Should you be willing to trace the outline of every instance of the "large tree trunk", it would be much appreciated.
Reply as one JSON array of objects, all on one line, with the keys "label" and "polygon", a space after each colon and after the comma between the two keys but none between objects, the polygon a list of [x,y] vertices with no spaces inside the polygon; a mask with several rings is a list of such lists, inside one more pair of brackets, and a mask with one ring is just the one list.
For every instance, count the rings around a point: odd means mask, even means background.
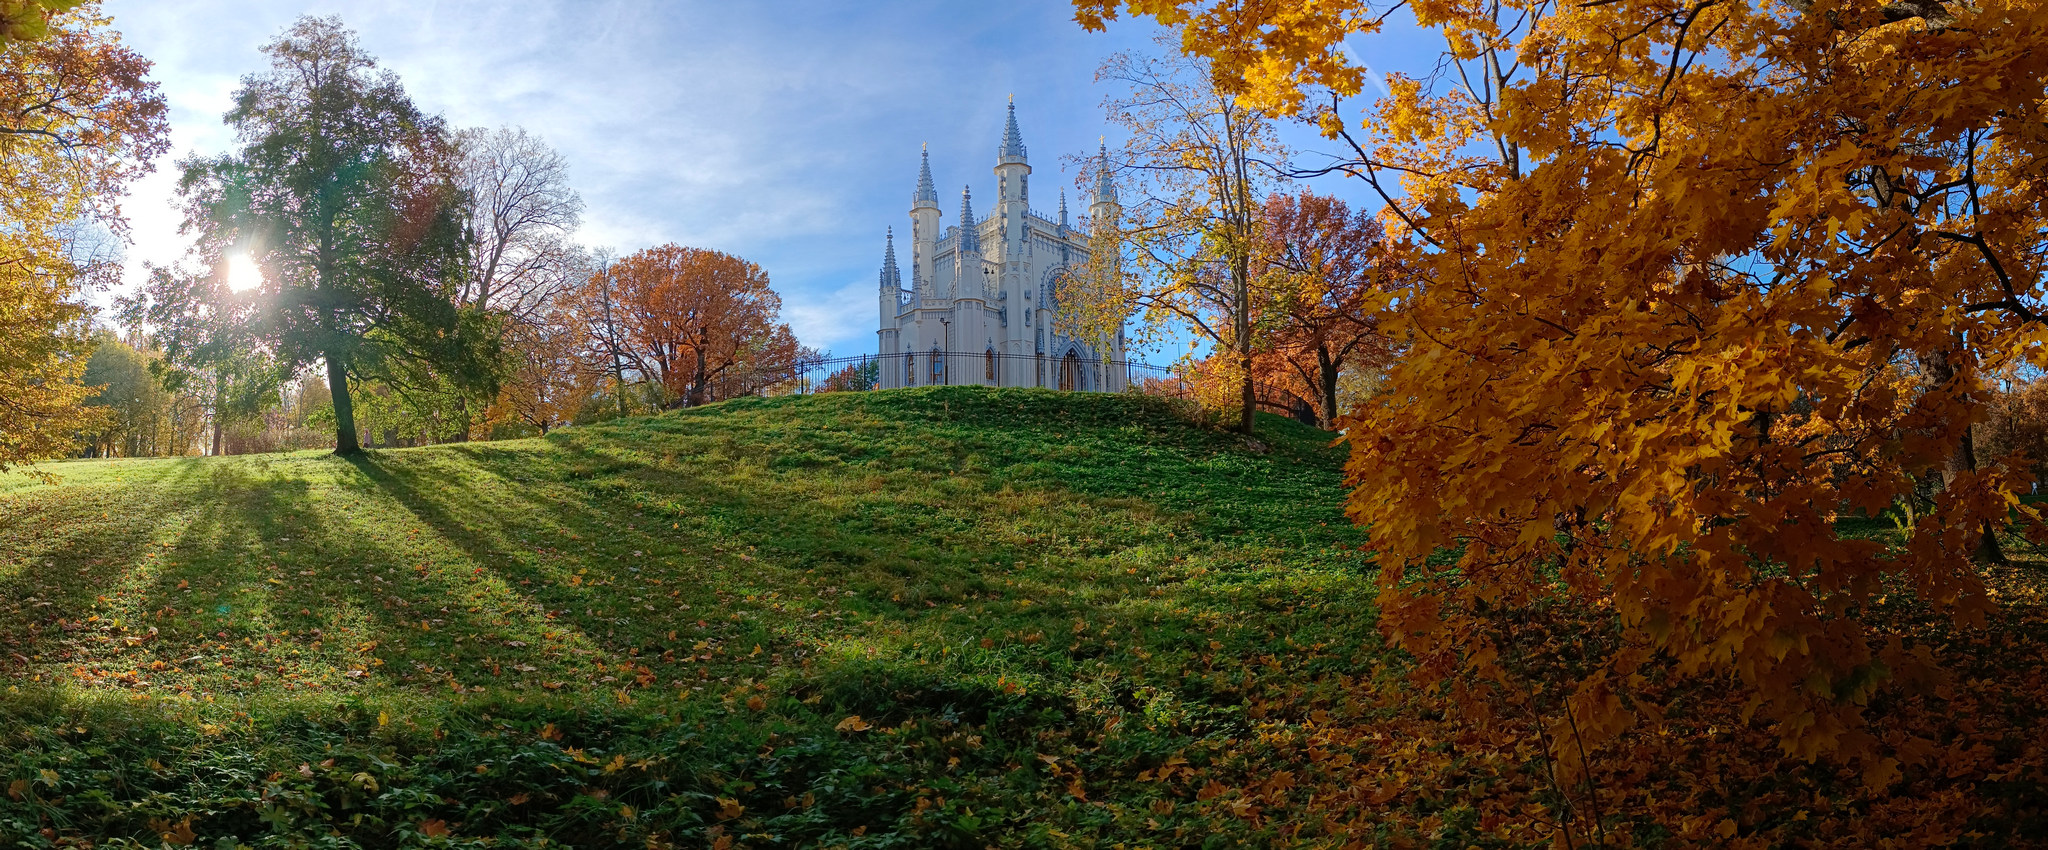
[{"label": "large tree trunk", "polygon": [[[1974,438],[1974,425],[1965,426],[1956,445],[1942,468],[1942,484],[1945,489],[1962,473],[1977,471],[1978,463]],[[1947,352],[1922,355],[1921,363],[1931,384],[1938,386],[1955,380],[1955,368]],[[2008,563],[1993,526],[1988,520],[1984,525],[1979,543],[1973,557],[1980,562],[2000,564]]]},{"label": "large tree trunk", "polygon": [[700,406],[705,403],[705,385],[708,379],[708,369],[707,354],[701,345],[696,347],[693,372],[685,400],[686,406],[693,407]]},{"label": "large tree trunk", "polygon": [[329,388],[336,419],[336,440],[334,454],[339,455],[354,455],[362,452],[353,415],[352,402],[346,376],[347,368],[345,360],[333,351],[326,355]]},{"label": "large tree trunk", "polygon": [[[1965,427],[1956,449],[1951,455],[1944,469],[1943,480],[1945,486],[1963,471],[1975,471],[1978,467],[1974,437],[1975,425]],[[2008,564],[1996,535],[1996,530],[1988,520],[1984,525],[1981,539],[1973,557],[1981,563]]]},{"label": "large tree trunk", "polygon": [[223,430],[222,425],[224,417],[223,409],[225,405],[225,377],[218,368],[213,371],[214,382],[212,414],[209,421],[210,431],[211,456],[218,457],[223,455]]},{"label": "large tree trunk", "polygon": [[1248,436],[1254,433],[1256,398],[1252,367],[1252,346],[1249,311],[1249,258],[1239,257],[1232,260],[1233,285],[1236,302],[1236,314],[1233,318],[1241,382],[1241,414],[1238,431]]},{"label": "large tree trunk", "polygon": [[1317,401],[1319,418],[1318,426],[1325,430],[1335,430],[1335,420],[1339,415],[1337,408],[1337,395],[1340,367],[1330,356],[1327,346],[1319,345],[1316,350],[1318,365],[1318,397]]}]

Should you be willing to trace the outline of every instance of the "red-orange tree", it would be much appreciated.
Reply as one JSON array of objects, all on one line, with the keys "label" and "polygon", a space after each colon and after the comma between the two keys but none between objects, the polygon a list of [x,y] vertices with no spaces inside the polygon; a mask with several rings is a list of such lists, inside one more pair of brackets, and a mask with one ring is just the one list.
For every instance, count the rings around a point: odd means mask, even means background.
[{"label": "red-orange tree", "polygon": [[1271,323],[1264,359],[1276,361],[1271,379],[1314,404],[1318,427],[1333,428],[1339,415],[1339,379],[1346,367],[1383,366],[1391,350],[1387,339],[1378,331],[1381,294],[1395,273],[1381,224],[1367,211],[1353,212],[1343,201],[1304,190],[1298,196],[1279,193],[1269,196],[1262,211],[1261,246],[1257,263],[1263,282],[1258,289],[1268,301],[1258,306],[1260,324]]},{"label": "red-orange tree", "polygon": [[605,350],[601,359],[616,357],[621,366],[661,385],[673,399],[690,406],[757,390],[766,382],[789,379],[801,350],[787,326],[779,320],[780,300],[770,287],[767,274],[756,264],[724,253],[669,244],[644,250],[610,264],[592,277],[580,293],[578,312],[589,321],[604,324],[590,335]]},{"label": "red-orange tree", "polygon": [[[1390,371],[1391,390],[1351,417],[1353,517],[1371,526],[1381,559],[1385,630],[1456,687],[1495,688],[1507,652],[1480,614],[1561,598],[1616,619],[1616,641],[1576,674],[1550,728],[1557,739],[1597,744],[1656,709],[1630,700],[1648,664],[1733,677],[1791,754],[1851,756],[1880,784],[1919,746],[1864,727],[1864,704],[1886,681],[1926,682],[1926,649],[1867,626],[1861,614],[1884,593],[1904,591],[1968,624],[1991,606],[1971,557],[1989,523],[2006,523],[2025,473],[1988,462],[1957,465],[1970,424],[1985,414],[1980,378],[2015,357],[2042,352],[2044,226],[2042,180],[2048,176],[2048,9],[2038,2],[1641,0],[1410,4],[1418,23],[1446,39],[1446,72],[1429,81],[1392,77],[1392,95],[1358,120],[1329,105],[1360,92],[1365,72],[1342,51],[1345,36],[1377,29],[1385,9],[1355,0],[1284,0],[1269,3],[1151,0],[1128,5],[1180,29],[1183,49],[1212,59],[1218,77],[1255,104],[1308,116],[1355,153],[1347,169],[1384,191],[1388,217],[1425,248],[1412,260],[1419,279],[1387,326],[1414,346]],[[1901,548],[1836,533],[1841,512],[1879,512],[1937,472],[1945,486]],[[1077,0],[1082,24],[1097,25],[1123,3]],[[1929,378],[1915,386],[1889,379],[1908,363]]]}]

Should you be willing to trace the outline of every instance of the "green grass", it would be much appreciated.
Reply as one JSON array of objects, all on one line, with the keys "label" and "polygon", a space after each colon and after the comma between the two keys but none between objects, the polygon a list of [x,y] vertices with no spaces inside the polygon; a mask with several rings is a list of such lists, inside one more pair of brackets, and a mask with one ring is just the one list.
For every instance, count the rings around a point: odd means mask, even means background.
[{"label": "green grass", "polygon": [[1322,433],[1268,416],[1258,444],[1195,424],[1158,399],[1023,390],[932,389],[734,401],[701,409],[562,431],[542,439],[378,452],[354,461],[313,454],[49,464],[59,483],[0,477],[0,744],[0,846],[52,846],[71,837],[156,846],[165,834],[206,847],[571,846],[1231,846],[1255,838],[1256,822],[1173,813],[1151,772],[1175,756],[1193,762],[1249,734],[1248,694],[1311,687],[1379,661],[1361,534],[1341,516],[1340,450]]}]

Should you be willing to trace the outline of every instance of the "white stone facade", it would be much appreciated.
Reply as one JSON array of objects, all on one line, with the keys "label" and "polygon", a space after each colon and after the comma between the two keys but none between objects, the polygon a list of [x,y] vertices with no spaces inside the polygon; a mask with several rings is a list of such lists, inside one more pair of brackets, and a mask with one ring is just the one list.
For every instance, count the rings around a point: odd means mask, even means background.
[{"label": "white stone facade", "polygon": [[[963,190],[958,224],[944,228],[926,153],[911,210],[911,287],[903,288],[890,232],[880,276],[878,344],[881,388],[938,385],[1034,386],[1087,391],[1122,391],[1129,383],[1121,336],[1100,347],[1057,334],[1056,282],[1062,274],[1083,272],[1089,255],[1089,234],[1069,224],[1063,192],[1056,218],[1029,209],[1030,171],[1012,105],[996,166],[997,190],[994,213],[980,219],[974,217],[970,190]],[[1090,215],[1093,222],[1116,222],[1119,210],[1114,189],[1106,172],[1099,175]]]}]

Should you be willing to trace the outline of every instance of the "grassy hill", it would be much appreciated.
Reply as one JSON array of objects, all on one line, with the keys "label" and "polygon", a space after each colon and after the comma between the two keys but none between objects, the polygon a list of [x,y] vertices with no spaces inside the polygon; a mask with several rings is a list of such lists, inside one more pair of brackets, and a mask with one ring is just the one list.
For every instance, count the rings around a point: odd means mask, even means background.
[{"label": "grassy hill", "polygon": [[1324,689],[1379,662],[1361,535],[1341,517],[1340,451],[1322,433],[1268,417],[1259,443],[1198,426],[1158,399],[1021,390],[933,388],[735,402],[559,432],[543,439],[378,452],[354,461],[313,454],[50,464],[58,483],[0,477],[0,743],[0,846],[46,846],[81,837],[221,846],[610,846],[1230,846],[1277,833],[1272,822],[1198,805],[1194,770],[1255,738],[1263,697]]}]

